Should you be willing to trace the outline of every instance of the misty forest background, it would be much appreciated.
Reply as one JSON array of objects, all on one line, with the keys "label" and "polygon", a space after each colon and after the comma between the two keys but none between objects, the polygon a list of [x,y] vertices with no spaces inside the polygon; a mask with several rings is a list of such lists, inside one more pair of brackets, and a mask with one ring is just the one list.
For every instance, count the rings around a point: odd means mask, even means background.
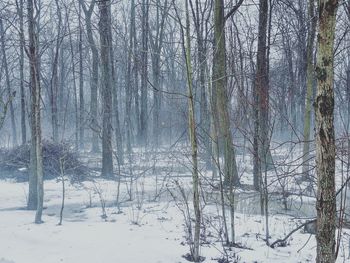
[{"label": "misty forest background", "polygon": [[[104,252],[104,262],[111,262],[119,256],[126,262],[137,262],[129,257],[138,255],[145,262],[189,262],[350,262],[350,211],[348,194],[350,175],[350,2],[346,0],[128,0],[1,0],[0,5],[0,169],[0,245],[8,248],[0,251],[0,262],[57,262],[56,256],[64,257],[65,250],[57,252],[52,245],[39,255],[29,253],[32,243],[24,241],[35,235],[43,245],[47,237],[40,235],[40,231],[56,233],[57,223],[61,226],[59,233],[67,237],[66,245],[77,237],[73,233],[93,222],[95,230],[108,221],[103,237],[118,238],[108,243],[126,240],[136,233],[112,234],[116,227],[132,225],[144,227],[144,218],[157,214],[154,222],[162,222],[170,228],[180,226],[181,231],[171,238],[165,234],[169,244],[155,253],[150,251],[162,243],[162,232],[150,241],[149,254],[115,251]],[[77,247],[70,260],[67,255],[63,262],[90,262],[92,256],[80,261],[78,255],[84,252]],[[38,234],[25,233],[14,225],[30,228]],[[96,237],[94,246],[98,249],[103,246]],[[21,256],[22,247],[26,252],[26,261]],[[153,227],[145,233],[159,233]],[[134,240],[147,242],[142,235]],[[66,231],[71,223],[73,231]],[[82,238],[76,244],[87,241]]]}]

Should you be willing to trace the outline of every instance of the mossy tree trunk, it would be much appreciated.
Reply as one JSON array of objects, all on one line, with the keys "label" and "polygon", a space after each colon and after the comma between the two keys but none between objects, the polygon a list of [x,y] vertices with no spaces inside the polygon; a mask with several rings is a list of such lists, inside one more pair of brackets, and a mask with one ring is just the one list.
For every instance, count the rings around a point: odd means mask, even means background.
[{"label": "mossy tree trunk", "polygon": [[[232,176],[234,185],[239,185],[239,180],[235,158],[235,154],[233,146],[233,140],[230,128],[229,103],[227,91],[226,61],[225,31],[224,0],[216,0],[214,8],[214,46],[213,67],[212,86],[214,95],[215,93],[215,98],[213,98],[214,106],[213,115],[218,121],[218,128],[217,126],[219,140],[223,141],[224,166],[225,184],[228,185]],[[220,142],[217,142],[220,146]]]},{"label": "mossy tree trunk", "polygon": [[336,20],[336,15],[338,4],[338,0],[319,0],[319,30],[317,48],[318,52],[316,69],[317,91],[315,104],[316,126],[316,161],[317,183],[318,187],[317,192],[317,201],[316,205],[317,213],[317,233],[316,237],[317,243],[317,255],[316,262],[323,263],[331,263],[335,262],[335,240],[336,218],[335,170],[335,144],[334,121],[334,89],[333,91],[334,71],[333,67],[334,61],[334,44]]},{"label": "mossy tree trunk", "polygon": [[311,119],[311,109],[313,92],[314,74],[314,66],[313,59],[314,43],[316,31],[316,26],[317,20],[315,14],[315,0],[309,0],[309,24],[307,44],[307,82],[306,84],[307,88],[305,101],[304,124],[304,133],[303,156],[303,165],[302,172],[305,179],[309,179],[309,175],[310,141]]}]

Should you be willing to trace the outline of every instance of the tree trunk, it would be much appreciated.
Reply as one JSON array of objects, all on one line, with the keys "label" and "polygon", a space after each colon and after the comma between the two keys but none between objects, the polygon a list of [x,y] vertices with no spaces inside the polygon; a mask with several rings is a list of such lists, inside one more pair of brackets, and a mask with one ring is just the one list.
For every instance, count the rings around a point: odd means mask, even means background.
[{"label": "tree trunk", "polygon": [[58,97],[58,63],[61,41],[62,43],[61,36],[61,23],[62,25],[61,11],[59,5],[58,0],[55,0],[55,2],[57,10],[58,17],[57,34],[56,44],[53,58],[52,73],[50,84],[50,89],[51,87],[50,94],[51,112],[52,134],[52,138],[54,142],[58,142],[58,105],[57,101]]},{"label": "tree trunk", "polygon": [[[120,126],[119,110],[118,93],[118,84],[115,66],[114,61],[114,55],[112,39],[112,28],[111,23],[108,29],[109,30],[110,42],[109,51],[110,56],[112,80],[112,95],[113,97],[112,104],[114,116],[114,127],[116,144],[117,152],[117,156],[119,165],[124,164],[124,156],[123,141],[122,134]],[[111,10],[109,7],[109,17],[111,17]]]},{"label": "tree trunk", "polygon": [[186,0],[185,6],[186,8],[186,38],[182,27],[182,37],[184,48],[186,60],[187,85],[188,89],[188,106],[189,128],[190,140],[192,152],[192,162],[193,196],[193,202],[195,217],[195,225],[193,241],[193,249],[192,254],[194,262],[200,262],[199,248],[200,246],[200,228],[201,222],[200,199],[200,194],[199,190],[200,182],[198,168],[198,154],[197,139],[195,117],[192,78],[191,51],[190,24],[188,5],[188,0]]},{"label": "tree trunk", "polygon": [[142,0],[142,40],[141,63],[141,102],[140,125],[140,130],[141,134],[139,135],[140,143],[146,146],[147,145],[148,133],[148,78],[148,48],[149,14],[149,0]]},{"label": "tree trunk", "polygon": [[161,54],[163,46],[165,21],[167,17],[168,7],[168,1],[166,0],[162,7],[160,1],[161,0],[157,0],[156,19],[156,26],[155,35],[150,34],[150,41],[152,49],[152,60],[153,82],[153,141],[153,145],[158,146],[161,141],[161,136],[160,117],[162,96],[161,89]]},{"label": "tree trunk", "polygon": [[31,169],[29,186],[28,209],[36,209],[35,223],[41,223],[43,219],[41,219],[43,207],[43,177],[42,156],[41,133],[41,117],[40,111],[41,91],[39,74],[38,69],[38,49],[37,51],[38,35],[35,25],[34,10],[33,0],[27,0],[28,29],[29,41],[29,51],[28,51],[30,67],[30,80],[31,102],[31,140],[30,163]]},{"label": "tree trunk", "polygon": [[10,115],[12,131],[12,145],[13,147],[17,145],[17,132],[15,120],[15,116],[13,104],[13,100],[10,98],[14,96],[12,95],[9,71],[7,60],[7,57],[5,45],[5,32],[4,30],[2,18],[0,18],[0,26],[1,44],[2,56],[4,68],[5,69],[6,87],[7,94],[9,101],[10,111]]},{"label": "tree trunk", "polygon": [[132,71],[132,66],[135,66],[136,63],[135,54],[133,54],[134,40],[134,30],[136,30],[135,25],[135,0],[131,0],[130,5],[131,12],[130,19],[129,43],[128,52],[128,60],[127,71],[125,91],[125,97],[126,95],[125,102],[126,134],[126,144],[127,152],[130,156],[132,150],[131,141],[132,128],[131,121],[131,112],[133,88]]},{"label": "tree trunk", "polygon": [[79,52],[79,146],[82,151],[84,148],[84,136],[85,116],[85,110],[84,89],[84,83],[83,60],[82,33],[83,32],[81,24],[81,5],[79,5],[79,22],[78,20],[79,28],[79,42],[78,46]]},{"label": "tree trunk", "polygon": [[89,8],[86,7],[84,1],[80,0],[80,3],[83,9],[85,17],[85,22],[88,40],[92,55],[92,70],[90,84],[90,115],[92,130],[92,147],[91,152],[98,152],[99,150],[98,122],[97,120],[98,108],[98,74],[99,62],[98,51],[93,35],[91,18],[92,16],[95,4],[95,0],[91,1]]},{"label": "tree trunk", "polygon": [[304,122],[304,133],[303,156],[303,164],[302,171],[304,179],[309,179],[309,172],[310,144],[309,139],[310,141],[311,121],[311,109],[313,93],[314,71],[313,55],[315,35],[316,33],[316,26],[317,20],[315,14],[315,0],[309,0],[309,26],[307,44],[307,81],[306,85],[307,87],[305,103]]},{"label": "tree trunk", "polygon": [[335,262],[335,240],[336,218],[335,170],[335,145],[334,122],[334,92],[333,88],[334,74],[333,70],[334,60],[334,44],[336,20],[336,16],[338,4],[338,0],[321,0],[319,3],[319,30],[317,46],[318,51],[316,68],[317,90],[315,105],[316,125],[315,134],[316,132],[316,162],[317,184],[318,185],[316,206],[317,212],[317,233],[316,237],[317,243],[317,256],[316,261],[320,263],[331,263]]},{"label": "tree trunk", "polygon": [[260,0],[259,5],[259,26],[258,41],[257,62],[257,66],[254,87],[256,93],[254,94],[255,104],[255,117],[254,148],[253,146],[254,152],[254,185],[256,190],[261,190],[262,178],[262,174],[267,168],[267,157],[269,149],[268,136],[268,112],[269,108],[268,87],[267,54],[267,37],[268,15],[268,0]]},{"label": "tree trunk", "polygon": [[208,22],[205,17],[205,11],[203,11],[202,3],[198,0],[195,1],[195,9],[192,0],[190,0],[193,16],[195,26],[195,30],[197,38],[197,46],[198,68],[199,66],[198,75],[199,84],[200,100],[200,130],[199,132],[203,142],[205,151],[204,159],[206,163],[207,168],[212,168],[212,153],[211,149],[210,126],[210,119],[208,107],[208,103],[206,81],[207,57],[206,59],[207,51],[207,47],[205,42],[207,34],[205,31],[205,25],[201,22],[205,21]]},{"label": "tree trunk", "polygon": [[70,28],[69,19],[68,22],[68,31],[69,35],[70,49],[72,65],[73,88],[74,103],[75,117],[75,129],[74,134],[75,140],[75,148],[78,149],[79,147],[79,121],[78,106],[77,87],[76,83],[75,66],[75,59],[73,43],[72,38],[72,33]]},{"label": "tree trunk", "polygon": [[20,56],[19,60],[20,70],[20,93],[21,115],[21,135],[22,145],[26,143],[27,139],[26,118],[26,99],[25,101],[26,94],[24,88],[24,47],[25,43],[24,34],[24,15],[23,13],[24,9],[24,5],[23,0],[19,0],[19,4],[16,0],[17,11],[19,15],[19,19],[20,49]]},{"label": "tree trunk", "polygon": [[224,9],[224,4],[223,0],[215,0],[214,19],[214,46],[213,69],[213,88],[215,91],[216,97],[214,100],[214,107],[216,108],[214,118],[218,119],[218,125],[217,129],[219,134],[219,140],[222,140],[224,148],[224,163],[225,184],[228,186],[232,176],[235,185],[239,185],[239,181],[236,163],[232,136],[230,128],[229,105],[227,90],[226,63],[225,31],[224,28],[225,24]]},{"label": "tree trunk", "polygon": [[112,42],[110,33],[111,33],[110,0],[103,0],[98,2],[100,19],[99,24],[101,64],[101,79],[102,101],[103,99],[102,108],[103,116],[102,139],[102,176],[106,178],[113,178],[113,163],[112,140],[112,71],[112,67],[111,54],[110,54]]}]

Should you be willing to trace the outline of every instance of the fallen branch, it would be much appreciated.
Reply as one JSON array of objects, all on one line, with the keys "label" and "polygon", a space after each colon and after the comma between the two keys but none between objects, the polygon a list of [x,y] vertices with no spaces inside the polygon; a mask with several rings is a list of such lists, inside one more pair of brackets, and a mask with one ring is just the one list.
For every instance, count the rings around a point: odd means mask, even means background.
[{"label": "fallen branch", "polygon": [[278,239],[269,246],[272,248],[274,248],[280,244],[281,244],[285,243],[287,239],[297,231],[299,230],[308,224],[313,223],[317,220],[315,219],[307,221],[306,222],[300,225],[296,228],[294,229],[287,235],[282,239]]}]

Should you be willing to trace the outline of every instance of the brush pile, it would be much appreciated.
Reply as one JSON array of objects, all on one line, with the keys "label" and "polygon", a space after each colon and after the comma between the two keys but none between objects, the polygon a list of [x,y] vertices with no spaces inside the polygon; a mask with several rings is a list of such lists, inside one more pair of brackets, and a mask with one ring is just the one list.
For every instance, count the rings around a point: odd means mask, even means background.
[{"label": "brush pile", "polygon": [[[43,163],[44,179],[53,179],[61,176],[61,168],[62,166],[64,175],[69,177],[72,182],[79,182],[85,180],[90,173],[90,169],[80,161],[77,154],[73,152],[71,146],[67,143],[54,143],[50,141],[43,141]],[[0,149],[0,179],[11,178],[19,182],[24,182],[29,180],[30,164],[30,143],[10,149]]]}]

